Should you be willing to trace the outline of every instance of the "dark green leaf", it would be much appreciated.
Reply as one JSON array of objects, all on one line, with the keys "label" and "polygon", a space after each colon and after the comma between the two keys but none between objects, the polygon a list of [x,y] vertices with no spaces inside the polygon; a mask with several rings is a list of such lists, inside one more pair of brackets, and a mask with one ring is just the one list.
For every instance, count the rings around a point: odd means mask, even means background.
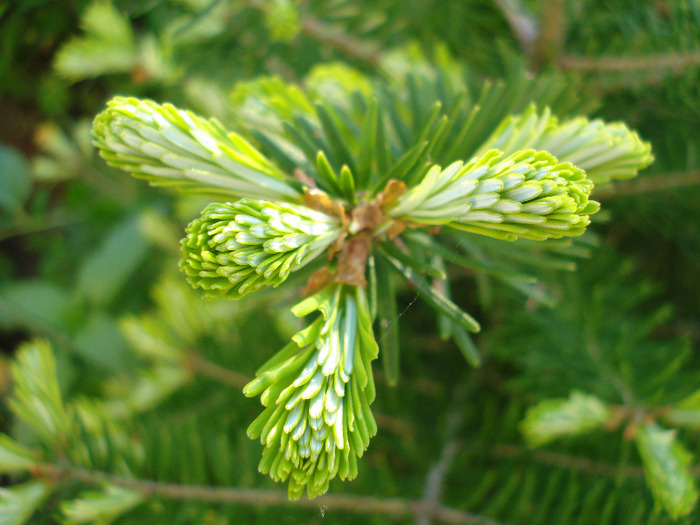
[{"label": "dark green leaf", "polygon": [[416,168],[419,161],[427,149],[428,143],[429,142],[425,141],[408,150],[394,165],[390,171],[381,176],[374,188],[375,195],[384,188],[389,180],[394,179],[400,180],[407,176],[412,170]]},{"label": "dark green leaf", "polygon": [[600,428],[609,421],[613,414],[609,407],[597,397],[586,393],[575,391],[566,399],[545,399],[529,409],[521,425],[524,437],[531,446],[537,446],[561,437],[577,435]]},{"label": "dark green leaf", "polygon": [[338,126],[337,121],[331,113],[329,108],[317,102],[315,106],[319,120],[322,126],[328,143],[333,153],[333,157],[339,165],[347,165],[354,174],[356,171],[352,156],[349,151],[342,133]]},{"label": "dark green leaf", "polygon": [[[384,117],[384,111],[382,111],[382,106],[378,106],[378,110],[376,140],[375,147],[378,176],[381,180],[384,174],[388,172],[393,161],[394,157],[390,145]],[[376,184],[375,188],[379,188],[379,184],[375,182],[373,177],[372,181]],[[383,187],[376,191],[380,191]]]},{"label": "dark green leaf", "polygon": [[481,365],[481,357],[475,344],[468,332],[460,325],[453,324],[451,331],[452,338],[455,343],[467,361],[472,366],[477,367]]},{"label": "dark green leaf", "polygon": [[30,195],[32,184],[29,172],[29,166],[23,155],[15,149],[7,146],[0,145],[0,207],[9,214],[15,214],[19,212]]},{"label": "dark green leaf", "polygon": [[378,131],[378,103],[376,98],[372,98],[368,109],[365,115],[360,141],[360,146],[358,160],[359,162],[355,176],[358,189],[364,189],[369,185],[372,168],[372,163],[375,153]]},{"label": "dark green leaf", "polygon": [[395,290],[390,269],[382,258],[376,258],[376,264],[379,336],[378,340],[380,347],[383,367],[388,384],[393,385],[397,384],[400,372],[400,350],[398,329],[399,325],[399,317],[397,312]]},{"label": "dark green leaf", "polygon": [[44,333],[48,330],[66,331],[70,327],[76,302],[69,292],[51,283],[39,281],[20,281],[8,285],[0,290],[0,324],[11,329],[21,328]]},{"label": "dark green leaf", "polygon": [[432,277],[438,279],[446,279],[447,277],[443,269],[437,266],[422,261],[414,253],[405,253],[390,242],[384,242],[382,245],[382,249],[388,254],[399,261],[404,265],[411,268],[414,272]]},{"label": "dark green leaf", "polygon": [[426,283],[421,275],[384,251],[381,251],[385,258],[403,277],[413,285],[420,296],[424,300],[434,308],[445,314],[454,322],[472,332],[477,332],[481,329],[479,323],[472,317],[461,309],[451,301],[435,290]]},{"label": "dark green leaf", "polygon": [[140,220],[138,216],[131,216],[112,229],[99,247],[83,262],[78,279],[78,291],[94,304],[99,305],[106,305],[119,293],[127,287],[129,279],[138,266],[144,259],[147,253],[148,245],[141,231]]},{"label": "dark green leaf", "polygon": [[100,310],[91,315],[86,323],[76,335],[74,340],[75,346],[83,358],[102,369],[113,373],[122,372],[133,354],[129,351],[129,347],[121,332],[115,319]]},{"label": "dark green leaf", "polygon": [[511,273],[505,270],[500,270],[488,264],[480,262],[475,259],[466,257],[460,254],[457,248],[450,248],[429,236],[425,235],[407,235],[406,240],[409,245],[419,246],[424,249],[442,256],[446,262],[456,264],[463,267],[479,271],[496,277],[505,278],[526,283],[532,283],[536,282],[536,278],[525,274]]},{"label": "dark green leaf", "polygon": [[329,163],[324,152],[319,150],[316,157],[316,163],[317,171],[323,182],[323,186],[326,187],[331,188],[334,193],[339,195],[344,193],[341,189],[339,178],[338,176]]},{"label": "dark green leaf", "polygon": [[635,439],[644,467],[645,478],[654,495],[656,501],[670,514],[672,518],[677,519],[690,513],[693,509],[698,497],[698,493],[691,473],[689,468],[692,461],[692,456],[675,437],[675,430],[664,430],[654,423],[648,423],[637,428]]},{"label": "dark green leaf", "polygon": [[349,168],[345,165],[341,168],[340,177],[340,185],[343,193],[347,201],[352,204],[357,204],[357,198],[355,188],[355,183],[353,174]]}]

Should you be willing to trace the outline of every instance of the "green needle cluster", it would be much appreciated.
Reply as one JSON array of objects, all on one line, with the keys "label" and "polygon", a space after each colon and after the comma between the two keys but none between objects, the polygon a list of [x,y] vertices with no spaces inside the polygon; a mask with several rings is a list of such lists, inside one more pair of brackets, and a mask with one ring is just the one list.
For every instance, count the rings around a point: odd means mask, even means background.
[{"label": "green needle cluster", "polygon": [[341,225],[339,220],[324,213],[301,206],[250,199],[243,199],[233,203],[213,203],[205,208],[200,217],[191,222],[186,229],[187,236],[182,240],[183,258],[180,265],[192,287],[203,289],[208,297],[226,297],[236,299],[269,285],[276,287],[286,280],[290,273],[302,267],[320,254],[336,240],[341,232]]},{"label": "green needle cluster", "polygon": [[599,210],[598,202],[588,200],[593,185],[584,172],[571,164],[561,162],[547,152],[530,150],[520,151],[504,158],[503,152],[492,150],[466,163],[458,161],[444,169],[434,165],[420,183],[400,196],[386,212],[391,217],[420,224],[449,225],[458,229],[506,240],[513,240],[520,237],[537,240],[581,235],[590,221],[589,216]]},{"label": "green needle cluster", "polygon": [[197,192],[236,197],[244,196],[276,200],[299,201],[302,193],[293,185],[293,180],[284,174],[240,135],[226,131],[216,119],[206,119],[187,111],[180,110],[169,104],[160,105],[150,100],[116,97],[108,103],[108,108],[96,117],[93,124],[93,134],[101,155],[109,164],[129,172],[138,177],[148,179],[155,185],[175,186]]},{"label": "green needle cluster", "polygon": [[372,329],[372,321],[365,292],[361,288],[337,284],[297,304],[293,311],[298,317],[318,310],[322,315],[305,329],[295,335],[290,343],[257,372],[258,377],[246,386],[244,393],[249,396],[261,395],[261,402],[267,407],[248,429],[250,438],[259,439],[265,445],[259,470],[279,481],[289,480],[289,498],[299,498],[305,490],[310,498],[327,492],[330,480],[337,476],[343,479],[353,479],[357,474],[357,458],[362,456],[377,428],[369,406],[376,396],[370,363],[379,353]]},{"label": "green needle cluster", "polygon": [[[265,445],[259,469],[276,480],[288,480],[290,498],[324,494],[331,479],[356,477],[358,459],[377,430],[369,407],[375,395],[371,366],[379,351],[372,327],[375,316],[385,321],[397,318],[395,277],[408,281],[439,316],[444,336],[452,338],[471,364],[479,363],[478,353],[467,332],[479,330],[479,323],[452,301],[443,265],[446,257],[462,266],[487,272],[512,284],[515,278],[482,255],[454,258],[454,238],[476,249],[482,235],[504,240],[541,240],[581,236],[600,206],[589,198],[594,184],[630,177],[652,160],[649,146],[623,125],[577,118],[560,122],[548,109],[532,106],[519,116],[507,114],[516,104],[486,85],[478,95],[447,69],[418,68],[406,74],[405,86],[367,76],[340,65],[315,70],[304,88],[273,77],[239,84],[232,96],[231,122],[236,132],[227,131],[218,121],[149,100],[116,97],[94,121],[95,143],[108,163],[159,185],[215,196],[212,203],[187,228],[180,265],[190,284],[208,297],[238,299],[267,286],[279,286],[294,272],[314,260],[325,263],[306,283],[311,295],[292,310],[299,316],[320,313],[259,371],[244,393],[260,397],[265,409],[249,428],[249,435]],[[382,327],[381,344],[389,384],[396,383],[400,371],[398,330]]]},{"label": "green needle cluster", "polygon": [[558,157],[574,164],[579,168],[585,171],[588,178],[598,185],[616,180],[635,177],[640,168],[650,164],[653,160],[650,144],[642,141],[637,133],[630,130],[622,123],[606,123],[598,119],[591,121],[584,117],[578,117],[561,122],[546,108],[540,112],[534,105],[520,115],[512,115],[505,119],[479,150],[484,153],[489,149],[497,149],[509,154],[524,149],[532,148],[549,152]]}]

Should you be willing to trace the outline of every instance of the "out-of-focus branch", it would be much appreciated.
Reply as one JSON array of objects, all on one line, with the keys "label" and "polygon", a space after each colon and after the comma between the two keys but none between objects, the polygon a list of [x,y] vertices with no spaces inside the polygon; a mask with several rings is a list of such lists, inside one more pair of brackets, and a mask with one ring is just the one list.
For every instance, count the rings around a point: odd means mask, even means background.
[{"label": "out-of-focus branch", "polygon": [[381,53],[379,49],[364,41],[352,37],[343,33],[337,29],[329,26],[317,19],[309,16],[304,16],[301,20],[301,29],[304,34],[335,48],[346,55],[373,65],[377,65],[381,58]]},{"label": "out-of-focus branch", "polygon": [[601,57],[591,57],[567,55],[560,55],[556,63],[564,70],[592,73],[614,73],[647,72],[670,71],[675,74],[683,74],[689,67],[700,66],[700,51],[684,53],[671,53],[643,56],[631,56],[621,57],[617,56]]},{"label": "out-of-focus branch", "polygon": [[515,37],[526,56],[530,56],[534,53],[538,32],[537,25],[533,18],[529,16],[518,6],[514,0],[494,0],[495,5],[497,6],[508,23]]},{"label": "out-of-focus branch", "polygon": [[[312,500],[306,499],[289,501],[286,491],[174,484],[135,478],[88,470],[68,465],[58,465],[47,463],[35,466],[33,473],[38,477],[55,480],[77,481],[88,484],[101,485],[106,483],[130,489],[151,497],[197,501],[215,504],[238,504],[312,508],[335,511],[353,512],[359,514],[383,514],[398,517],[417,517],[424,503],[405,499],[393,498],[386,499],[370,497],[339,494],[322,496]],[[433,518],[444,523],[470,525],[500,525],[498,521],[445,506],[437,506],[430,511]]]},{"label": "out-of-focus branch", "polygon": [[700,170],[693,170],[685,172],[677,172],[649,177],[643,177],[636,180],[617,182],[612,186],[597,188],[594,193],[594,198],[599,199],[629,195],[659,192],[675,188],[700,185]]},{"label": "out-of-focus branch", "polygon": [[73,217],[67,214],[61,212],[57,212],[50,215],[42,220],[38,220],[25,216],[20,217],[18,220],[6,227],[0,229],[0,241],[19,236],[32,234],[76,224],[81,221],[77,217]]},{"label": "out-of-focus branch", "polygon": [[[613,477],[619,475],[619,467],[608,463],[592,461],[586,458],[548,451],[541,450],[533,451],[521,445],[498,444],[490,447],[490,452],[494,457],[504,459],[523,457],[528,458],[537,463],[585,473],[598,476]],[[626,466],[623,472],[623,477],[638,478],[643,477],[643,469],[639,466]],[[487,443],[483,446],[488,448]]]},{"label": "out-of-focus branch", "polygon": [[566,31],[566,23],[565,0],[544,0],[540,3],[539,24],[539,32],[536,43],[532,63],[535,69],[539,69],[544,65],[548,63],[557,63],[562,50]]},{"label": "out-of-focus branch", "polygon": [[[349,57],[366,62],[372,65],[377,65],[381,58],[381,52],[379,48],[366,41],[355,38],[343,32],[339,29],[328,25],[315,17],[308,15],[302,13],[300,17],[301,32],[307,36],[336,49]],[[242,3],[248,7],[264,13],[266,10],[265,2],[261,0],[241,0]]]},{"label": "out-of-focus branch", "polygon": [[[440,456],[427,474],[423,498],[423,505],[415,520],[418,525],[430,525],[434,516],[433,510],[439,507],[445,479],[457,455],[462,448],[463,444],[458,438],[459,431],[465,421],[465,413],[464,406],[468,390],[468,386],[462,383],[457,385],[453,394],[453,398],[443,433],[443,446]],[[473,386],[474,380],[468,384]]]},{"label": "out-of-focus branch", "polygon": [[187,365],[195,372],[224,384],[238,388],[243,388],[253,379],[249,377],[232,370],[227,369],[209,361],[195,353],[191,353],[188,357]]}]

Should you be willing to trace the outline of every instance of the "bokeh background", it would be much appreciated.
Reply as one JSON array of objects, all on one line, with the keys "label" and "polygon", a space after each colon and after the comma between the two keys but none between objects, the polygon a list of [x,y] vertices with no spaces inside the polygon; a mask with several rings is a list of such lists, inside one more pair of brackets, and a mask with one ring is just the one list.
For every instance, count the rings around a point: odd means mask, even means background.
[{"label": "bokeh background", "polygon": [[[6,400],[12,387],[11,362],[18,346],[37,338],[50,341],[56,355],[59,382],[65,398],[101,402],[119,427],[119,406],[127,406],[147,458],[138,479],[275,492],[281,489],[256,471],[261,446],[245,437],[245,429],[258,412],[258,401],[243,398],[240,388],[298,327],[288,311],[296,292],[286,288],[239,302],[203,302],[178,273],[179,245],[185,226],[209,200],[156,189],[106,166],[91,144],[91,121],[113,95],[131,95],[169,102],[232,125],[231,98],[236,84],[267,74],[300,83],[322,63],[340,62],[372,76],[392,76],[392,59],[435,62],[446,53],[467,68],[466,83],[503,85],[504,104],[514,97],[555,106],[562,116],[581,115],[626,123],[652,144],[655,162],[636,179],[595,189],[603,207],[582,242],[562,248],[562,257],[535,257],[521,262],[540,279],[535,286],[515,286],[476,271],[450,270],[454,300],[481,320],[484,330],[475,338],[484,362],[472,369],[452,342],[441,340],[433,316],[410,289],[403,290],[398,320],[402,345],[400,384],[388,387],[377,362],[378,397],[373,407],[380,427],[353,483],[333,482],[330,493],[341,499],[302,508],[262,499],[237,504],[155,496],[115,519],[120,523],[374,523],[603,524],[698,523],[700,512],[675,521],[655,503],[642,473],[641,462],[623,427],[559,441],[535,450],[526,447],[518,427],[528,406],[581,389],[615,403],[620,381],[636,395],[642,409],[662,408],[700,389],[700,92],[700,4],[695,0],[414,0],[406,3],[383,0],[0,0],[0,393]],[[28,523],[61,523],[61,502],[91,484],[77,481],[44,502]],[[0,402],[0,430],[31,444],[26,427]],[[685,424],[676,437],[695,456],[700,450],[697,429]],[[369,502],[345,497],[371,497],[377,509],[362,517],[341,509]],[[8,486],[24,478],[4,476],[1,481]]]}]

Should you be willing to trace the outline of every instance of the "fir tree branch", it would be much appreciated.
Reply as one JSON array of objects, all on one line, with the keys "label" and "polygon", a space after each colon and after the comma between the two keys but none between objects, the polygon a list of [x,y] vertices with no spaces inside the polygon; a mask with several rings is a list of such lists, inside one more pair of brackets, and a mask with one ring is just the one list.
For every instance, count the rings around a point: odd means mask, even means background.
[{"label": "fir tree branch", "polygon": [[[93,485],[109,484],[137,491],[150,498],[156,497],[178,500],[189,500],[215,504],[232,504],[314,508],[352,512],[360,514],[382,514],[396,517],[405,516],[417,516],[422,510],[424,503],[400,498],[379,498],[340,494],[320,496],[312,500],[307,499],[289,500],[286,491],[174,484],[117,475],[84,469],[65,464],[42,463],[37,465],[33,471],[35,476],[52,480],[75,481]],[[443,523],[471,525],[504,525],[497,521],[450,507],[438,505],[431,512],[431,517]]]},{"label": "fir tree branch", "polygon": [[[193,352],[188,356],[187,363],[187,367],[195,373],[229,386],[239,389],[243,389],[253,378],[232,370],[223,367],[212,362]],[[378,426],[388,431],[404,437],[415,433],[415,426],[410,421],[400,418],[381,413],[373,413]]]},{"label": "fir tree branch", "polygon": [[557,62],[560,67],[565,70],[589,73],[606,73],[657,72],[661,70],[669,70],[676,75],[682,74],[690,67],[700,66],[700,51],[682,53],[671,53],[643,56],[625,56],[593,57],[566,55],[559,56]]},{"label": "fir tree branch", "polygon": [[602,199],[621,196],[651,193],[677,188],[691,186],[695,186],[700,184],[700,170],[691,170],[684,172],[675,172],[649,177],[644,177],[630,181],[618,182],[611,186],[601,188],[595,190],[595,198],[600,198]]}]

